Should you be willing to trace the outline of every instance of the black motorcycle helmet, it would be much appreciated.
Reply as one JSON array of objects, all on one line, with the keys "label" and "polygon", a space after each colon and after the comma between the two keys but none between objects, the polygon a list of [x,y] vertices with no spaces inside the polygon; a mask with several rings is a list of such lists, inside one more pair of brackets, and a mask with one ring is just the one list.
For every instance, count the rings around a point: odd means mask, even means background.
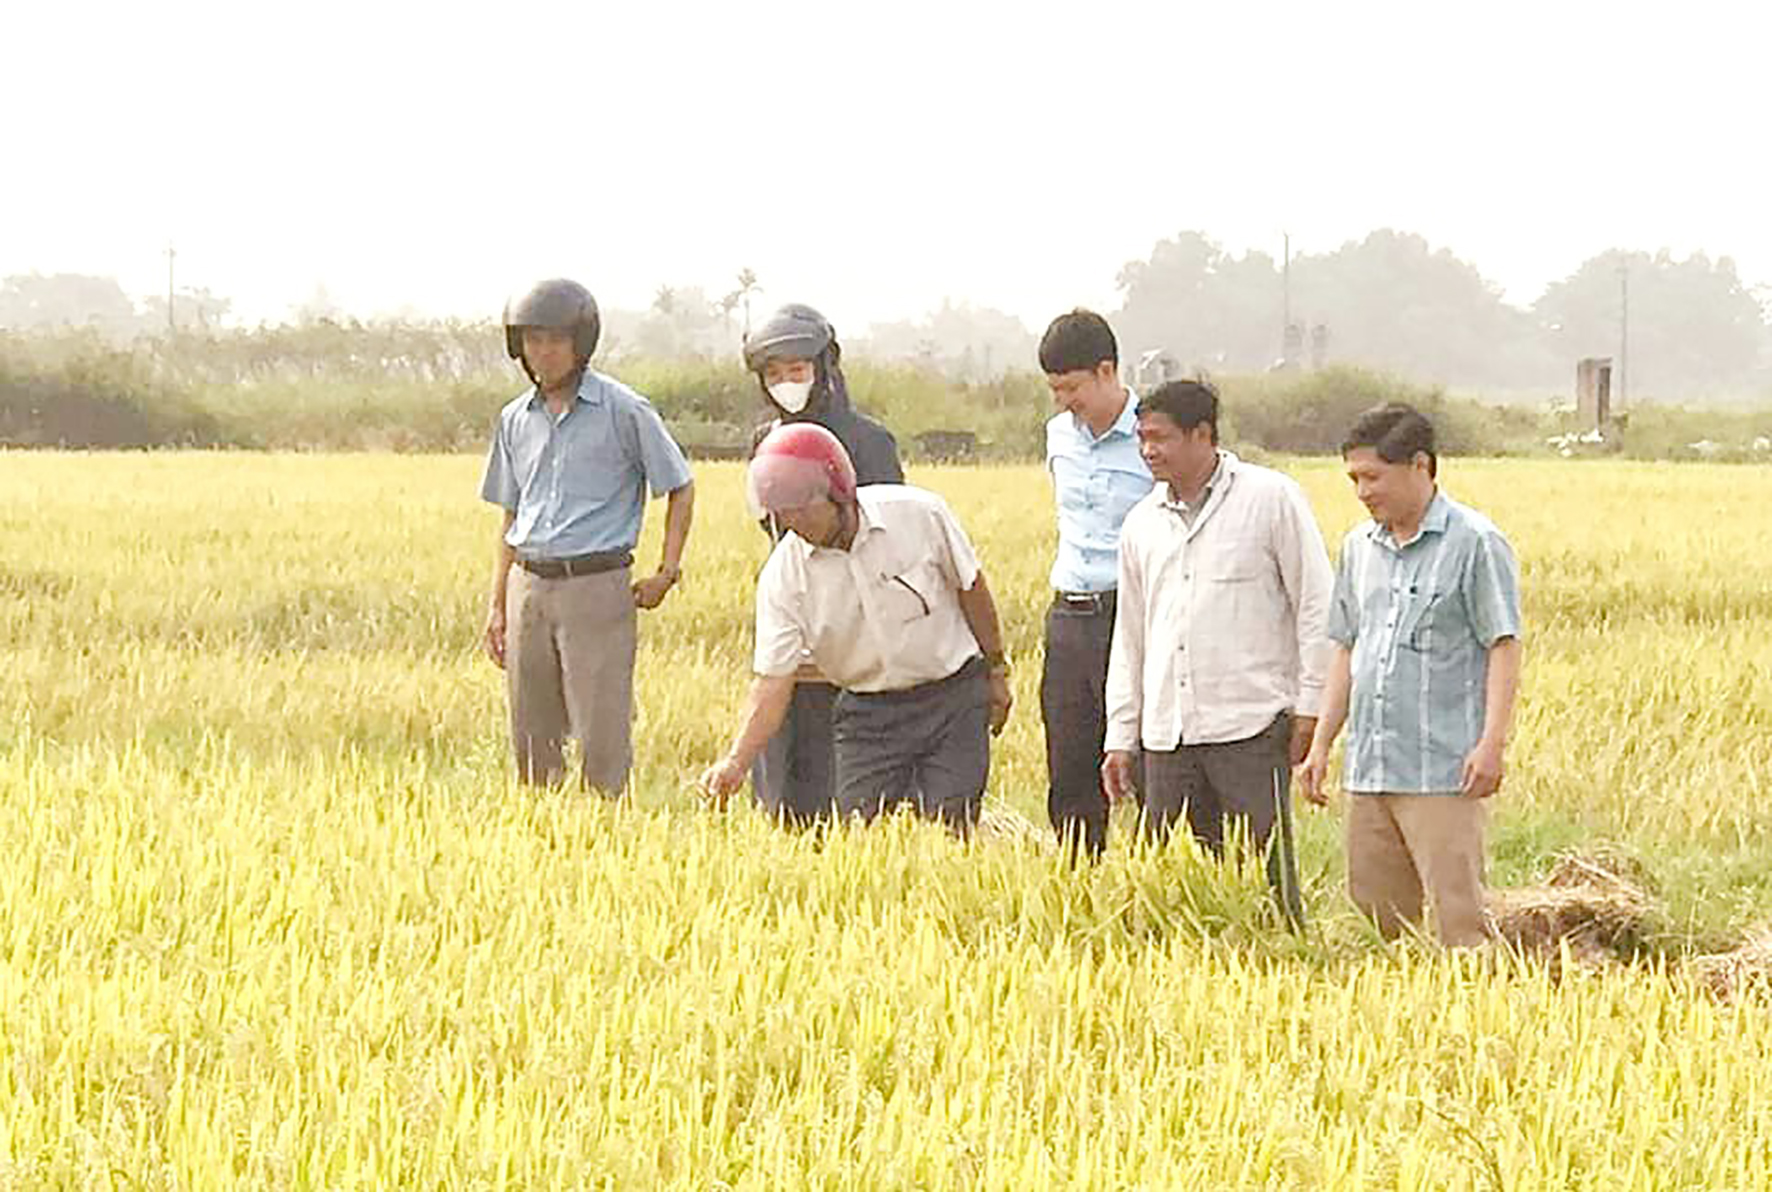
[{"label": "black motorcycle helmet", "polygon": [[527,373],[528,366],[522,355],[522,330],[527,327],[569,330],[573,334],[575,350],[581,367],[588,361],[598,343],[601,327],[600,314],[594,297],[583,285],[568,279],[550,279],[538,282],[521,295],[510,299],[505,306],[503,321],[508,356],[522,363]]},{"label": "black motorcycle helmet", "polygon": [[743,352],[745,367],[755,374],[766,400],[769,396],[765,376],[766,364],[773,359],[807,359],[815,362],[815,383],[807,409],[811,410],[827,399],[831,389],[831,379],[840,362],[841,350],[833,325],[816,309],[806,304],[791,303],[781,307],[746,337]]}]

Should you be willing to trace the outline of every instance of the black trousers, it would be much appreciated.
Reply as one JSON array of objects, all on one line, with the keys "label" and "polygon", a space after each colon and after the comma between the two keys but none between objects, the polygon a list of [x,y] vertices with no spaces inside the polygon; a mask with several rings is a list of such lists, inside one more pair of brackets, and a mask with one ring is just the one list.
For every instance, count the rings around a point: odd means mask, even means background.
[{"label": "black trousers", "polygon": [[786,719],[752,767],[752,786],[760,806],[786,826],[802,828],[830,819],[834,813],[835,763],[833,727],[837,688],[827,683],[801,682],[796,684]]},{"label": "black trousers", "polygon": [[868,821],[902,804],[912,804],[923,818],[937,820],[964,837],[978,820],[989,771],[989,697],[987,667],[976,656],[952,676],[902,691],[879,693],[842,692],[837,696],[834,719],[837,810],[844,816],[858,816]]},{"label": "black trousers", "polygon": [[1102,593],[1093,603],[1057,597],[1046,615],[1044,660],[1040,689],[1041,711],[1046,743],[1049,818],[1067,852],[1074,855],[1079,846],[1092,858],[1100,856],[1106,847],[1109,807],[1101,779],[1106,721],[1105,688],[1113,630],[1115,593]]}]

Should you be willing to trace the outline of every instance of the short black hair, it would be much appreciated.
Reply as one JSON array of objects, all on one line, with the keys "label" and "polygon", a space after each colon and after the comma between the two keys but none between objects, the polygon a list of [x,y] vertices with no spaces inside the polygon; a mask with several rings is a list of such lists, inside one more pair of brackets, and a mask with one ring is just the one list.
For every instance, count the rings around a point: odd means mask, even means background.
[{"label": "short black hair", "polygon": [[1205,423],[1210,426],[1212,443],[1218,443],[1219,398],[1215,386],[1203,379],[1184,379],[1167,382],[1139,401],[1136,414],[1141,417],[1151,414],[1164,414],[1181,429],[1188,430]]},{"label": "short black hair", "polygon": [[1048,374],[1059,374],[1081,370],[1093,371],[1104,361],[1118,366],[1117,341],[1110,326],[1101,315],[1081,307],[1053,319],[1039,344],[1038,357],[1042,371]]},{"label": "short black hair", "polygon": [[1418,452],[1428,455],[1430,477],[1437,475],[1437,458],[1434,426],[1424,414],[1406,403],[1393,402],[1367,410],[1357,418],[1342,441],[1340,450],[1344,457],[1355,449],[1370,448],[1385,462],[1395,464],[1410,462]]}]

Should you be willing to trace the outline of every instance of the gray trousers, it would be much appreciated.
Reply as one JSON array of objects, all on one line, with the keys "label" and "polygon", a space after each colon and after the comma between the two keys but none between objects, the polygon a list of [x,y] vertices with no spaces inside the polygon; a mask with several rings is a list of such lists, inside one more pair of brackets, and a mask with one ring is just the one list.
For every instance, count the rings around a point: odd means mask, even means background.
[{"label": "gray trousers", "polygon": [[828,683],[799,681],[795,687],[786,719],[755,762],[751,777],[756,799],[764,810],[787,826],[806,827],[831,818],[834,810],[835,766],[833,727],[837,689]]},{"label": "gray trousers", "polygon": [[513,567],[508,580],[506,669],[513,749],[519,777],[531,783],[552,783],[564,776],[563,741],[570,735],[580,743],[583,783],[614,796],[623,792],[632,760],[631,729],[638,621],[627,568],[569,578],[545,579]]},{"label": "gray trousers", "polygon": [[870,821],[883,812],[910,803],[924,819],[938,820],[960,835],[967,835],[978,818],[989,771],[988,674],[982,658],[974,658],[951,676],[903,691],[880,693],[841,692],[836,699],[834,722],[837,808],[840,814]]},{"label": "gray trousers", "polygon": [[1291,731],[1291,714],[1283,711],[1266,729],[1246,740],[1219,744],[1184,745],[1172,751],[1145,751],[1145,832],[1155,843],[1165,841],[1174,823],[1184,815],[1198,844],[1218,856],[1223,854],[1227,818],[1243,822],[1251,844],[1258,851],[1266,848],[1277,814],[1273,783],[1278,775],[1283,793],[1289,789],[1288,749]]}]

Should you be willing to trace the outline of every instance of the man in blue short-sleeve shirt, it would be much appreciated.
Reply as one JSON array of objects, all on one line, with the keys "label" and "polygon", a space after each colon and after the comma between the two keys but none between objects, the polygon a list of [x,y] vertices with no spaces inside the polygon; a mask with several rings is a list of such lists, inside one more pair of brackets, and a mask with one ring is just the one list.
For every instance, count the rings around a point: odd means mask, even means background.
[{"label": "man in blue short-sleeve shirt", "polygon": [[1342,448],[1348,471],[1373,519],[1346,535],[1338,562],[1328,633],[1336,646],[1317,730],[1300,775],[1309,798],[1323,803],[1328,753],[1345,720],[1348,730],[1341,785],[1350,793],[1347,848],[1350,897],[1389,935],[1422,918],[1424,900],[1432,906],[1442,941],[1455,946],[1482,943],[1488,936],[1482,874],[1485,805],[1500,785],[1520,672],[1522,624],[1517,566],[1507,539],[1489,519],[1439,491],[1432,423],[1410,407],[1396,403],[1369,412],[1356,422]]},{"label": "man in blue short-sleeve shirt", "polygon": [[[688,463],[652,405],[629,387],[587,368],[601,325],[593,297],[574,281],[541,282],[506,308],[507,350],[522,364],[535,385],[502,408],[489,451],[480,495],[504,511],[484,643],[487,654],[506,671],[514,752],[519,776],[529,782],[554,782],[564,773],[563,742],[569,736],[579,741],[585,786],[615,795],[623,791],[630,766],[633,674],[636,651],[636,608],[656,608],[676,582],[692,517],[693,489]],[[634,582],[630,570],[648,492],[669,495],[662,562],[655,574]]]}]

